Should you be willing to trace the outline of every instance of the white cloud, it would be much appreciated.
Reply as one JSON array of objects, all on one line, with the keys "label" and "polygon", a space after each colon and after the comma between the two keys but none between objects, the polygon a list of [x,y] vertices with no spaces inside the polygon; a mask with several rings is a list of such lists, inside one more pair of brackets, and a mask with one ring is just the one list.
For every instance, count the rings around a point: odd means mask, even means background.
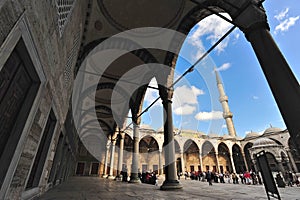
[{"label": "white cloud", "polygon": [[227,126],[228,125],[224,124],[222,126],[223,129],[227,128]]},{"label": "white cloud", "polygon": [[194,86],[189,87],[186,85],[182,85],[184,86],[180,86],[176,88],[175,87],[174,93],[174,97],[175,97],[173,105],[175,107],[177,107],[184,104],[198,104],[197,97],[204,94],[204,91]]},{"label": "white cloud", "polygon": [[199,112],[199,113],[195,115],[195,119],[196,119],[200,121],[207,121],[211,120],[222,119],[223,117],[223,112],[221,111],[212,111],[210,112]]},{"label": "white cloud", "polygon": [[260,98],[258,96],[254,96],[252,97],[254,100],[258,100]]},{"label": "white cloud", "polygon": [[225,63],[221,65],[221,66],[215,69],[218,71],[224,71],[231,67],[231,64],[229,63]]},{"label": "white cloud", "polygon": [[175,109],[174,108],[174,113],[178,115],[188,115],[193,113],[196,109],[196,108],[195,106],[191,106],[191,105],[186,104],[182,106]]},{"label": "white cloud", "polygon": [[[149,88],[148,88],[145,95],[144,99],[144,103],[145,101],[146,105],[150,105],[153,101],[157,99],[159,96],[158,90],[153,89]],[[149,84],[149,86],[156,87],[156,88],[158,87],[157,82],[155,78],[151,79],[151,80]],[[161,104],[158,100],[154,105],[155,106],[161,106]]]},{"label": "white cloud", "polygon": [[279,23],[275,28],[275,29],[274,33],[277,34],[279,32],[284,32],[288,31],[290,27],[294,26],[297,21],[298,19],[299,21],[300,16],[292,17],[288,17],[289,8],[285,8],[287,9],[281,11],[279,14],[274,16],[279,22]]},{"label": "white cloud", "polygon": [[204,91],[194,86],[189,87],[186,85],[185,85],[175,88],[174,92],[173,103],[173,109],[175,114],[180,115],[187,115],[192,114],[196,109],[196,105],[197,107],[198,103],[197,97],[204,94]]},{"label": "white cloud", "polygon": [[279,21],[285,18],[286,17],[289,10],[289,8],[285,8],[287,9],[281,11],[279,14],[274,16],[278,21]]},{"label": "white cloud", "polygon": [[294,26],[296,22],[299,18],[299,16],[295,17],[291,17],[287,19],[286,19],[280,23],[280,24],[275,27],[275,32],[276,34],[278,30],[279,31],[283,32],[288,31],[288,29],[292,26]]},{"label": "white cloud", "polygon": [[[217,40],[223,36],[230,28],[232,25],[228,22],[224,20],[216,15],[210,15],[201,21],[196,25],[195,29],[190,35],[187,39],[187,42],[197,48],[197,52],[193,55],[196,59],[200,57],[204,52],[204,47],[203,43],[201,39],[205,39],[209,41],[210,41],[211,44],[215,44]],[[229,37],[228,35],[216,48],[216,49],[219,53],[223,51],[228,46],[229,42]],[[239,35],[237,32],[235,35],[235,39],[239,39]],[[230,16],[227,14],[223,14],[226,18],[230,19]]]}]

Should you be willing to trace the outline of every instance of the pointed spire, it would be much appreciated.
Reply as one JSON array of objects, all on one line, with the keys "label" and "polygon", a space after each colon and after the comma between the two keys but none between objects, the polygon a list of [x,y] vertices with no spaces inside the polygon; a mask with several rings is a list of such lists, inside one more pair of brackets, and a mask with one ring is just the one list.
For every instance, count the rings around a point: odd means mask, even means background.
[{"label": "pointed spire", "polygon": [[214,67],[214,71],[216,75],[217,84],[222,84],[222,82],[219,75],[219,72],[218,72],[216,67]]}]

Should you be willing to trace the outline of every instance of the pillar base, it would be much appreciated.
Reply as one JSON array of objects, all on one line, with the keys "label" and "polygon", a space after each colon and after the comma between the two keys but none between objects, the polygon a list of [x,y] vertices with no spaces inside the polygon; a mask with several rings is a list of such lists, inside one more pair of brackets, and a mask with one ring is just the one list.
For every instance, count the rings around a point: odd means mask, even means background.
[{"label": "pillar base", "polygon": [[133,183],[137,184],[141,183],[140,179],[138,178],[130,178],[130,179],[129,183]]},{"label": "pillar base", "polygon": [[102,176],[103,178],[107,178],[109,176],[107,174],[103,174]]},{"label": "pillar base", "polygon": [[165,180],[161,186],[160,189],[163,190],[171,190],[182,189],[182,186],[178,180]]},{"label": "pillar base", "polygon": [[110,174],[107,178],[107,179],[111,179],[111,180],[115,179],[115,176],[111,175]]}]

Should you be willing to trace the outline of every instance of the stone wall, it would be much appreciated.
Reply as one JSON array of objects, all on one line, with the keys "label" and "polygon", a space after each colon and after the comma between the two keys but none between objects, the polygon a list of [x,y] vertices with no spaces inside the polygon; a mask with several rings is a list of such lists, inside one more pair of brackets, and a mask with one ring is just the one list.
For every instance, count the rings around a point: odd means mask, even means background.
[{"label": "stone wall", "polygon": [[[83,24],[85,20],[87,6],[85,1],[74,1],[74,6],[71,11],[67,20],[62,34],[60,34],[58,23],[58,9],[55,1],[25,0],[7,0],[0,3],[0,51],[5,51],[4,47],[7,42],[7,38],[15,34],[16,30],[15,28],[21,21],[25,23],[27,30],[24,30],[31,40],[33,45],[29,51],[35,52],[37,56],[30,58],[38,61],[41,66],[41,72],[44,76],[46,80],[41,80],[40,91],[35,102],[35,113],[27,120],[32,122],[27,132],[23,134],[24,139],[19,141],[19,145],[22,149],[20,154],[13,157],[17,159],[17,166],[11,166],[14,170],[13,177],[9,185],[5,186],[7,189],[1,191],[1,197],[5,193],[5,199],[18,199],[23,195],[24,199],[31,196],[24,196],[26,184],[31,170],[48,116],[50,110],[53,109],[57,120],[56,126],[47,156],[38,191],[44,191],[47,187],[47,182],[51,169],[58,139],[69,109],[69,105],[74,77],[73,73],[82,38],[83,30]],[[68,155],[72,157],[72,151],[77,151],[68,146]],[[73,174],[72,169],[65,169],[63,172]],[[72,135],[69,137],[76,137]]]}]

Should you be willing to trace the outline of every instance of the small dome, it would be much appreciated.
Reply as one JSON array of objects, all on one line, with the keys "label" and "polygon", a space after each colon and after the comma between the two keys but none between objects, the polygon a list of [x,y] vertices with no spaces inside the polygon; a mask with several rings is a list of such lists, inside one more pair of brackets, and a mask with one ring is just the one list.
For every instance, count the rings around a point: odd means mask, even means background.
[{"label": "small dome", "polygon": [[243,138],[239,136],[235,136],[236,140],[242,140]]},{"label": "small dome", "polygon": [[151,126],[147,124],[141,124],[140,127],[140,129],[146,129],[153,130]]},{"label": "small dome", "polygon": [[274,141],[268,138],[263,137],[265,138],[260,138],[254,141],[254,142],[252,147],[256,147],[267,146],[271,146],[276,145],[278,144]]},{"label": "small dome", "polygon": [[157,132],[164,132],[164,127],[162,127],[158,129]]},{"label": "small dome", "polygon": [[256,137],[260,136],[261,135],[255,132],[253,132],[251,131],[250,133],[246,134],[245,138]]},{"label": "small dome", "polygon": [[269,127],[271,128],[267,128],[264,132],[263,135],[273,133],[284,131],[280,128],[274,127]]},{"label": "small dome", "polygon": [[206,135],[211,138],[220,137],[219,135],[214,133],[209,133],[211,134]]},{"label": "small dome", "polygon": [[226,134],[222,136],[224,140],[225,139],[233,139],[234,137]]}]

